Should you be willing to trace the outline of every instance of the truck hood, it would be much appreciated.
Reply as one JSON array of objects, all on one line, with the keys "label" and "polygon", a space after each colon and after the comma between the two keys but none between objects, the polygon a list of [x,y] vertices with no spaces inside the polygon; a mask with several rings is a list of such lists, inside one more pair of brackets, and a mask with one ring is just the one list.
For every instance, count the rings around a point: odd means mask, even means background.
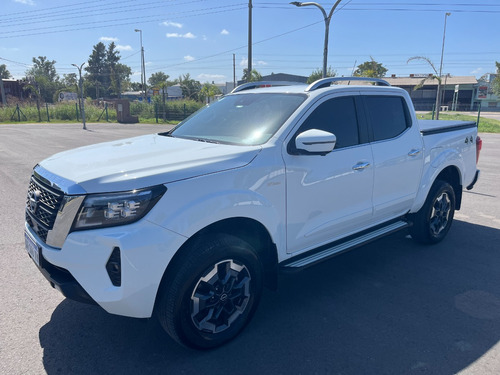
[{"label": "truck hood", "polygon": [[250,163],[261,150],[261,146],[241,146],[216,144],[193,140],[174,138],[157,134],[143,136],[88,146],[55,154],[38,164],[49,172],[73,182],[81,187],[88,193],[93,193],[132,190],[200,176],[241,167]]}]

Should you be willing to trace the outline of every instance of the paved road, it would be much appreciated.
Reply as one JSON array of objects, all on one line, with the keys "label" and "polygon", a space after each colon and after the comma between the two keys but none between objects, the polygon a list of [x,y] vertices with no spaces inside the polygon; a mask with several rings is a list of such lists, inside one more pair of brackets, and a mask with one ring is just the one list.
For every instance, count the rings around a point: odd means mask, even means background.
[{"label": "paved road", "polygon": [[238,338],[222,348],[209,352],[190,351],[174,344],[152,319],[139,320],[109,315],[99,308],[67,300],[49,286],[25,252],[23,240],[24,202],[31,169],[36,162],[56,152],[81,145],[157,131],[166,127],[139,125],[89,125],[89,132],[75,125],[35,125],[0,125],[0,255],[0,374],[7,374],[222,374],[455,374],[500,374],[500,171],[500,135],[482,134],[484,149],[480,162],[482,177],[475,189],[464,194],[464,203],[447,239],[441,244],[431,247],[418,246],[401,233],[374,243],[297,274],[281,276],[279,292],[266,291],[254,320]]}]

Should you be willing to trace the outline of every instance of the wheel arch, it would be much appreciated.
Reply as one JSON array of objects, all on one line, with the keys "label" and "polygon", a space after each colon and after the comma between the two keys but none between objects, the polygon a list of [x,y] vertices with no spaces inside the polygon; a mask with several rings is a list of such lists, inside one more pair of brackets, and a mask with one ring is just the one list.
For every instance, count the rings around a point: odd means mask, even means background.
[{"label": "wheel arch", "polygon": [[461,181],[461,175],[459,169],[455,166],[448,166],[441,171],[438,175],[434,181],[439,180],[445,181],[451,185],[454,191],[455,195],[455,210],[459,210],[461,206],[462,196],[463,189]]},{"label": "wheel arch", "polygon": [[[242,217],[235,217],[221,220],[211,224],[200,230],[188,239],[175,254],[165,269],[162,279],[161,284],[166,283],[167,275],[174,273],[176,268],[182,260],[184,254],[189,246],[197,241],[203,240],[203,238],[212,234],[226,234],[235,236],[249,243],[255,249],[264,269],[264,285],[271,290],[276,290],[277,286],[278,264],[277,249],[267,229],[259,222],[253,219]],[[160,284],[157,293],[162,289]],[[158,293],[155,300],[158,301]]]}]

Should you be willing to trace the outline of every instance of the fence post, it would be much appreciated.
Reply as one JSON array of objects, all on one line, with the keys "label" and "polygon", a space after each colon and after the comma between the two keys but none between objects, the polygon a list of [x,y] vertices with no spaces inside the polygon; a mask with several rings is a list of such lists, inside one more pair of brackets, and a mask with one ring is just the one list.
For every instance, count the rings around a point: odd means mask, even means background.
[{"label": "fence post", "polygon": [[188,117],[186,115],[186,105],[184,102],[183,109],[183,114],[184,118]]},{"label": "fence post", "polygon": [[154,105],[155,117],[157,125],[158,123],[158,105],[155,101]]},{"label": "fence post", "polygon": [[18,116],[18,122],[22,121],[21,120],[20,115],[20,111],[19,104],[17,104],[16,107],[17,112]]},{"label": "fence post", "polygon": [[106,118],[106,122],[109,122],[108,109],[108,103],[105,103],[105,108]]},{"label": "fence post", "polygon": [[47,121],[50,122],[50,118],[49,114],[48,103],[46,103],[46,109],[47,117]]},{"label": "fence post", "polygon": [[434,120],[435,116],[436,107],[434,103],[433,105],[432,114],[432,120]]},{"label": "fence post", "polygon": [[479,101],[478,113],[477,118],[477,127],[479,128],[480,117],[481,111],[482,101]]},{"label": "fence post", "polygon": [[79,121],[78,104],[76,103],[75,102],[76,114],[77,121]]}]

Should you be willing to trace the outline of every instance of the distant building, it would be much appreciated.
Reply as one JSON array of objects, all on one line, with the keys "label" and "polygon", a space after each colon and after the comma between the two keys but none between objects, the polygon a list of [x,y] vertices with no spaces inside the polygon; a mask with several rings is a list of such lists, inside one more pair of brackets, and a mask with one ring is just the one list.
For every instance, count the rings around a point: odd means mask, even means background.
[{"label": "distant building", "polygon": [[500,98],[493,93],[493,82],[497,76],[497,74],[486,74],[478,80],[478,83],[476,89],[476,94],[474,100],[474,107],[478,108],[481,103],[481,111],[500,111]]},{"label": "distant building", "polygon": [[2,85],[0,85],[0,90],[2,86],[3,86],[4,90],[4,93],[0,93],[0,101],[3,94],[6,96],[10,96],[15,97],[19,99],[23,99],[25,95],[24,94],[24,90],[23,90],[25,83],[26,82],[18,80],[12,79],[2,79]]},{"label": "distant building", "polygon": [[[452,110],[454,101],[456,102],[456,110],[465,111],[474,110],[474,103],[476,88],[478,82],[476,78],[472,76],[442,76],[441,92],[442,98],[441,102],[442,110]],[[434,108],[436,97],[438,84],[438,80],[430,78],[427,74],[412,74],[408,77],[396,77],[396,75],[382,78],[387,81],[393,86],[400,87],[406,90],[409,94],[417,111],[430,111]],[[426,77],[423,87],[417,90],[413,90]]]}]

